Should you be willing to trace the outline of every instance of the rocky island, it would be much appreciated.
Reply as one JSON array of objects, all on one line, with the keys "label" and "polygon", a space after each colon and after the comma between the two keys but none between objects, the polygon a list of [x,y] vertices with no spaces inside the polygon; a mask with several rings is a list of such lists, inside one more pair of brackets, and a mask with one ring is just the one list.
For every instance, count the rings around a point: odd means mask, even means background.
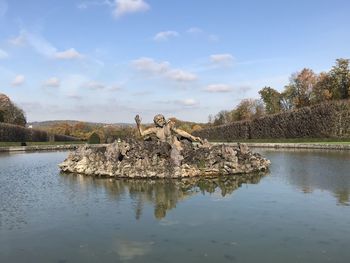
[{"label": "rocky island", "polygon": [[75,151],[70,153],[66,160],[59,165],[63,172],[75,173],[96,176],[123,178],[182,178],[206,176],[213,176],[243,174],[266,171],[270,165],[270,161],[264,158],[259,153],[252,153],[248,147],[244,144],[238,144],[235,146],[222,144],[220,145],[213,145],[202,139],[191,135],[186,132],[176,128],[173,122],[165,120],[164,116],[159,114],[155,116],[154,121],[155,126],[151,128],[144,130],[141,125],[141,118],[137,115],[135,119],[141,139],[130,138],[124,141],[93,147],[86,145],[82,146]]}]

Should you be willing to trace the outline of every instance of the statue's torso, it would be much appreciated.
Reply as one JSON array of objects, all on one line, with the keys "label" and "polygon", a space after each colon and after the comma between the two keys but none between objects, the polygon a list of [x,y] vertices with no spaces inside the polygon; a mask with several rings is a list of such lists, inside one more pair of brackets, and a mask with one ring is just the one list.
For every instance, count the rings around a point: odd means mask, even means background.
[{"label": "statue's torso", "polygon": [[166,125],[162,127],[157,129],[156,134],[157,137],[160,141],[172,143],[172,139],[171,128],[170,129],[169,125]]}]

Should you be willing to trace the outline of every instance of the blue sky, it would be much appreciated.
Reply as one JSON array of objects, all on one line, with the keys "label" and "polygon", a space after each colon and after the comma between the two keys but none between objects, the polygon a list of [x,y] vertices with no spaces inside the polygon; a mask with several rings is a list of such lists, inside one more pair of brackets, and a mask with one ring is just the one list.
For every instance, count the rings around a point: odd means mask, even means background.
[{"label": "blue sky", "polygon": [[15,0],[0,0],[0,92],[8,95],[26,111],[28,121],[63,119],[106,122],[133,122],[134,115],[139,113],[145,122],[150,122],[155,114],[162,113],[167,117],[175,116],[179,119],[206,122],[209,114],[214,114],[223,109],[231,109],[244,98],[258,98],[258,91],[265,86],[271,86],[281,91],[291,75],[305,67],[311,68],[317,73],[331,68],[336,58],[350,58],[350,2],[337,0],[329,1],[298,0],[290,1],[245,1],[223,0],[212,1],[194,0],[90,0],[35,0],[31,1]]}]

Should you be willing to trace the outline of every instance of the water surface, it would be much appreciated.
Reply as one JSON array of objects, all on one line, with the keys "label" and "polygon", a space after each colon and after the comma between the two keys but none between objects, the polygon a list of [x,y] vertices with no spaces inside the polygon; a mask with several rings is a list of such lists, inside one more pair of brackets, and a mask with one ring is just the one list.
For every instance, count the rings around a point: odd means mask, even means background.
[{"label": "water surface", "polygon": [[282,262],[350,262],[350,208],[349,204],[350,178],[350,152],[259,150],[273,162],[269,175],[253,175],[244,177],[203,180],[168,181],[157,180],[145,181],[98,179],[76,175],[61,175],[56,165],[66,157],[67,152],[8,154],[0,154],[0,262]]}]

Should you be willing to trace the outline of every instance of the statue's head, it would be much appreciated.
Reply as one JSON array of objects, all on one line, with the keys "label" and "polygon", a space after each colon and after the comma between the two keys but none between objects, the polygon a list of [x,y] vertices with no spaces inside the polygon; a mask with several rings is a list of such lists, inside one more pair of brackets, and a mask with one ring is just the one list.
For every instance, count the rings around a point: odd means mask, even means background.
[{"label": "statue's head", "polygon": [[159,114],[155,116],[154,119],[154,124],[158,127],[163,127],[166,123],[166,121],[164,115],[160,114]]}]

